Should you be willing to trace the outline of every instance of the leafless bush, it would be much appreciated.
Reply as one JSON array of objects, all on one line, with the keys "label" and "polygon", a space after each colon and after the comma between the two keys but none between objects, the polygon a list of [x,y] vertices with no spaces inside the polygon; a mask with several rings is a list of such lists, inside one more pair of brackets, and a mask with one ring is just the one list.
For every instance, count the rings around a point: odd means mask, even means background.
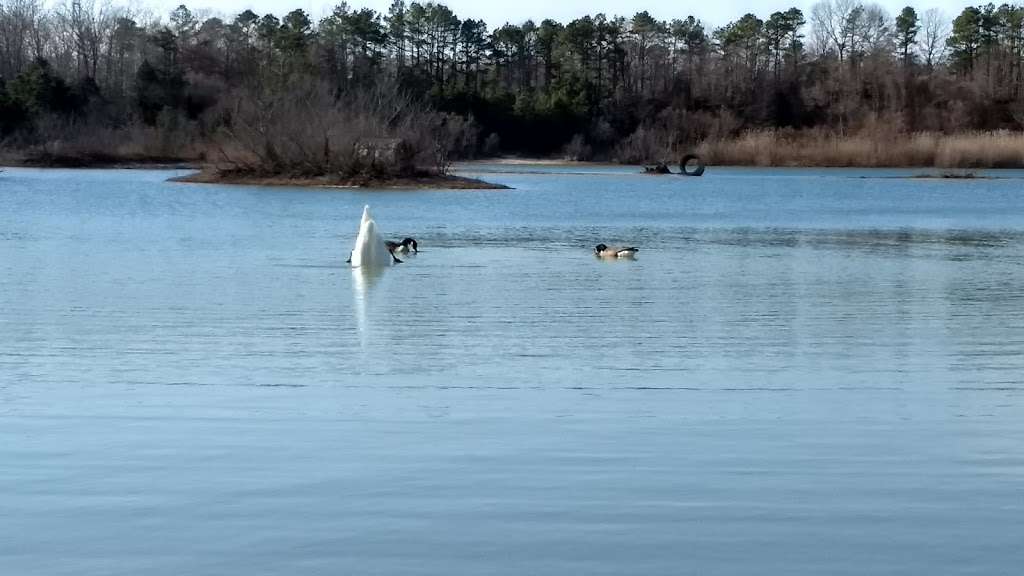
[{"label": "leafless bush", "polygon": [[225,124],[213,138],[213,156],[220,170],[259,176],[281,176],[302,177],[372,175],[407,175],[410,167],[399,164],[389,166],[366,161],[365,155],[357,154],[357,143],[368,140],[397,139],[412,149],[415,170],[445,173],[452,159],[475,144],[476,135],[470,121],[433,112],[404,95],[395,87],[385,83],[366,89],[337,95],[325,85],[312,80],[301,82],[282,92],[269,94],[251,89],[241,89],[226,99],[225,108],[214,112],[225,118]]},{"label": "leafless bush", "polygon": [[693,151],[700,142],[730,141],[738,132],[741,122],[734,114],[724,109],[715,112],[701,111],[692,112],[681,109],[667,109],[660,114],[655,121],[641,125],[630,135],[615,146],[613,153],[615,161],[636,164],[661,162],[672,163],[683,154]]},{"label": "leafless bush", "polygon": [[448,173],[454,160],[474,157],[480,130],[473,119],[452,114],[443,114],[421,110],[418,112],[427,129],[412,130],[402,137],[411,142],[416,153],[416,165],[431,167],[435,173],[443,175]]},{"label": "leafless bush", "polygon": [[635,164],[657,162],[668,162],[675,155],[676,147],[671,134],[669,130],[663,127],[645,126],[640,126],[636,131],[616,146],[614,153],[615,158],[618,162]]},{"label": "leafless bush", "polygon": [[591,159],[592,155],[592,149],[582,134],[576,134],[565,147],[563,154],[564,160],[575,161],[586,161]]},{"label": "leafless bush", "polygon": [[180,115],[166,110],[159,118],[157,126],[152,127],[140,124],[132,124],[122,127],[113,127],[96,120],[89,121],[51,116],[44,117],[37,122],[30,140],[19,146],[27,163],[46,165],[85,166],[131,163],[165,163],[195,161],[202,158],[202,148],[199,144],[199,134],[195,123],[187,121]]},{"label": "leafless bush", "polygon": [[659,124],[669,131],[674,142],[687,146],[691,146],[708,139],[721,139],[735,136],[741,126],[740,120],[730,111],[724,108],[714,112],[704,111],[688,111],[684,109],[669,109],[662,113]]},{"label": "leafless bush", "polygon": [[495,133],[491,132],[484,140],[482,153],[486,156],[491,157],[498,155],[501,149],[500,137]]}]

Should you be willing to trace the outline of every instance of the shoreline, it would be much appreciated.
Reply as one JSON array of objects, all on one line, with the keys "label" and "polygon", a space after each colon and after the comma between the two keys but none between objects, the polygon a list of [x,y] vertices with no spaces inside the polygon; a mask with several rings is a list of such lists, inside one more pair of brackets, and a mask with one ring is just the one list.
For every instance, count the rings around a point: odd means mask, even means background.
[{"label": "shoreline", "polygon": [[[225,174],[194,160],[166,158],[89,161],[43,161],[10,154],[0,154],[0,169],[10,168],[98,170],[110,169],[133,170],[189,170],[193,173],[170,178],[174,182],[257,186],[342,188],[487,190],[511,189],[507,186],[471,177],[452,174],[391,177],[358,176],[350,178],[316,177],[258,176]],[[1024,170],[1024,166],[966,166],[962,167],[934,166],[910,163],[899,165],[818,165],[813,163],[762,165],[754,163],[729,162],[720,164],[708,164],[708,168],[721,169],[809,170],[919,170],[914,174],[883,177],[894,178],[960,180],[1001,178],[985,172],[1015,171]],[[500,157],[496,158],[456,161],[453,166],[455,172],[462,170],[472,173],[476,167],[491,166],[525,167],[597,167],[638,168],[638,173],[643,174],[643,164],[620,163],[605,161],[575,161],[550,158]]]},{"label": "shoreline", "polygon": [[468,177],[452,175],[425,175],[389,178],[361,176],[351,178],[317,177],[304,177],[236,175],[220,173],[208,168],[186,175],[170,178],[170,181],[184,183],[239,185],[282,187],[310,187],[348,189],[392,189],[399,190],[422,189],[458,190],[508,190],[508,186]]},{"label": "shoreline", "polygon": [[457,161],[455,165],[496,165],[519,166],[550,166],[561,167],[584,166],[633,166],[634,164],[612,162],[610,161],[584,161],[566,160],[555,158],[534,158],[512,157],[497,157],[495,158],[480,158],[469,160]]},{"label": "shoreline", "polygon": [[61,156],[30,157],[13,153],[0,153],[0,167],[46,169],[50,168],[63,169],[156,169],[179,170],[202,170],[202,163],[193,159],[169,157],[128,157],[120,158],[112,156],[95,157]]},{"label": "shoreline", "polygon": [[289,187],[311,187],[349,189],[397,189],[499,190],[511,187],[465,176],[424,174],[399,177],[359,176],[349,178],[321,177],[256,176],[221,173],[212,167],[194,159],[158,157],[132,158],[61,156],[31,157],[9,152],[0,154],[0,172],[7,168],[94,170],[188,170],[192,173],[168,178],[172,182],[237,185]]}]

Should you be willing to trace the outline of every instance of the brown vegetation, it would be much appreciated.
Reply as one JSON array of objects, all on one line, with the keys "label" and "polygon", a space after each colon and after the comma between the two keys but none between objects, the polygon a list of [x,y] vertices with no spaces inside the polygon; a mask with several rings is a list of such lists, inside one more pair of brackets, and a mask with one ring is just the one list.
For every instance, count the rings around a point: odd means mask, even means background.
[{"label": "brown vegetation", "polygon": [[[489,27],[481,20],[460,18],[442,3],[394,1],[386,14],[340,2],[318,22],[300,8],[283,15],[243,12],[229,16],[177,6],[166,18],[121,0],[46,3],[42,0],[9,0],[0,4],[0,147],[43,163],[82,164],[206,159],[222,170],[305,177],[331,173],[340,178],[370,173],[393,177],[412,170],[444,173],[452,160],[501,153],[640,163],[672,161],[698,147],[711,162],[771,165],[1020,166],[1017,134],[1024,126],[1024,7],[1014,4],[967,6],[957,15],[905,8],[895,15],[869,0],[817,0],[807,14],[797,8],[762,15],[746,14],[714,28],[694,17],[664,21],[645,11],[625,16],[591,15],[563,23],[547,20]],[[410,162],[388,163],[358,142],[403,140]]]},{"label": "brown vegetation", "polygon": [[178,125],[172,125],[170,119],[157,126],[148,126],[141,123],[135,123],[122,127],[104,125],[97,122],[75,121],[49,116],[38,123],[32,139],[17,146],[8,145],[6,159],[9,163],[47,167],[75,167],[199,165],[204,159],[204,146],[199,139],[196,128],[183,121]]},{"label": "brown vegetation", "polygon": [[346,182],[360,177],[378,179],[447,174],[453,156],[466,139],[475,138],[472,126],[461,118],[432,111],[404,95],[394,86],[383,83],[368,89],[338,94],[323,83],[308,80],[298,82],[286,90],[272,92],[254,88],[240,89],[224,100],[217,111],[219,127],[209,140],[211,168],[230,178],[235,175],[259,178],[280,177],[304,179],[325,177]]},{"label": "brown vegetation", "polygon": [[934,133],[920,133],[912,134],[877,132],[864,132],[847,136],[840,136],[821,131],[783,131],[764,130],[747,132],[737,137],[707,141],[698,146],[698,153],[709,163],[720,165],[839,167],[926,167],[949,168],[1024,168],[1024,134],[1001,131],[946,135]]}]

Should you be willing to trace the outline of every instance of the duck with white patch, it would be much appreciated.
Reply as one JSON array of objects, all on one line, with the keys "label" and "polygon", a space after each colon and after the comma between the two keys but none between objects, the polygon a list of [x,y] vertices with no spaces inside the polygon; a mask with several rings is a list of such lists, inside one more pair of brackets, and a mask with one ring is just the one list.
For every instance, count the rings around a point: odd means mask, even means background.
[{"label": "duck with white patch", "polygon": [[369,211],[369,206],[364,206],[359,230],[354,247],[347,262],[354,268],[379,268],[402,262],[391,251],[377,230],[377,226]]},{"label": "duck with white patch", "polygon": [[602,243],[597,245],[594,250],[595,255],[601,258],[606,258],[610,259],[619,258],[634,258],[639,249],[635,247],[609,246]]}]

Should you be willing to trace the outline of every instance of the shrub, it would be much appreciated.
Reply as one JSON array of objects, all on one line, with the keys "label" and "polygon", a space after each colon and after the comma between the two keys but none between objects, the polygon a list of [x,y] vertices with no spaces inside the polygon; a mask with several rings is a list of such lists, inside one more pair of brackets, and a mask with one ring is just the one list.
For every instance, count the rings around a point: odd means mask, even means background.
[{"label": "shrub", "polygon": [[576,134],[566,146],[563,153],[563,157],[567,160],[572,161],[585,161],[590,159],[592,155],[592,149],[582,134]]},{"label": "shrub", "polygon": [[[270,94],[258,89],[239,89],[221,103],[222,109],[214,112],[225,121],[213,138],[213,157],[220,170],[259,176],[283,176],[300,177],[374,175],[406,175],[411,171],[446,172],[452,159],[467,150],[475,148],[476,134],[474,125],[468,120],[431,111],[388,84],[338,94],[322,83],[311,80],[297,83],[285,91]],[[409,146],[415,159],[411,168],[404,166],[383,166],[376,162],[364,162],[365,154],[357,154],[357,142],[375,139],[399,139]]]}]

